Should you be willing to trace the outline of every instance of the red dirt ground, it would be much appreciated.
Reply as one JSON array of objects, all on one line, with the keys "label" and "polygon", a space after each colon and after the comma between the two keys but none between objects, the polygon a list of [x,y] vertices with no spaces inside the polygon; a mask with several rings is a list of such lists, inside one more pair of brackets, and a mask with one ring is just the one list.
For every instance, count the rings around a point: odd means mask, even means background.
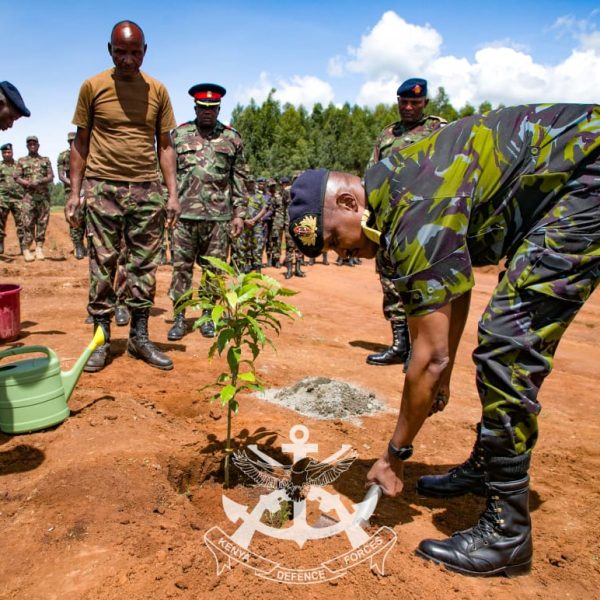
[{"label": "red dirt ground", "polygon": [[[542,388],[541,436],[533,460],[531,498],[535,552],[532,575],[515,579],[475,579],[453,574],[414,555],[415,546],[425,537],[440,538],[472,525],[482,506],[482,499],[471,497],[440,501],[417,496],[414,482],[422,474],[440,472],[464,459],[471,449],[479,411],[470,356],[476,340],[476,322],[495,284],[496,270],[478,271],[471,312],[455,368],[451,402],[446,411],[429,419],[416,441],[414,457],[407,463],[404,495],[381,501],[371,525],[389,527],[397,534],[397,543],[386,559],[384,577],[376,576],[362,563],[336,581],[314,585],[290,585],[263,580],[240,565],[217,576],[214,558],[203,542],[204,532],[217,525],[230,535],[238,528],[223,513],[220,467],[226,422],[220,407],[206,401],[210,391],[197,391],[220,371],[218,358],[210,365],[205,357],[210,343],[194,331],[177,344],[165,341],[170,322],[170,303],[166,295],[170,279],[170,267],[159,269],[157,298],[150,326],[151,336],[174,360],[175,370],[165,374],[125,355],[126,328],[113,328],[113,347],[117,356],[109,367],[97,374],[83,374],[69,402],[72,416],[54,429],[25,435],[0,435],[0,529],[3,541],[0,568],[0,599],[55,599],[262,598],[388,598],[596,598],[600,584],[600,447],[600,406],[598,402],[600,296],[596,293],[574,321],[558,349],[554,372]],[[265,452],[279,459],[292,424],[305,423],[322,459],[347,442],[360,453],[358,461],[330,489],[353,503],[363,498],[364,475],[392,432],[403,382],[402,367],[367,367],[364,356],[388,343],[391,331],[381,315],[381,293],[372,262],[356,268],[317,265],[307,269],[307,278],[290,280],[289,286],[302,292],[293,299],[305,317],[285,326],[275,352],[265,349],[257,368],[268,387],[286,387],[311,374],[343,380],[370,390],[386,402],[391,412],[361,418],[362,424],[348,421],[316,421],[252,397],[244,398],[232,427],[239,445],[257,442]],[[87,261],[75,261],[61,214],[51,216],[46,261],[26,265],[16,253],[13,228],[8,231],[8,254],[0,258],[0,281],[21,284],[22,336],[7,346],[41,344],[54,348],[66,370],[91,339],[91,326],[85,325],[87,292]],[[345,536],[308,542],[304,548],[256,534],[250,549],[288,567],[312,567],[351,549]],[[226,494],[253,509],[260,492],[238,485]],[[283,282],[283,270],[268,270]]]}]

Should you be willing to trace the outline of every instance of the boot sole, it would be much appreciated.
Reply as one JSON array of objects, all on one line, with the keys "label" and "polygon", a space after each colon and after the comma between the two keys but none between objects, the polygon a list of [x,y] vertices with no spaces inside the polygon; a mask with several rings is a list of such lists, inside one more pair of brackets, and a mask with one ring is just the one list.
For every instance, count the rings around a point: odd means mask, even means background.
[{"label": "boot sole", "polygon": [[414,551],[420,557],[430,561],[437,565],[443,565],[447,570],[469,576],[478,577],[491,577],[504,575],[510,578],[529,574],[531,570],[532,561],[531,559],[522,564],[502,567],[491,571],[481,572],[471,571],[467,569],[463,569],[454,565],[449,564],[428,555],[420,550],[418,549]]},{"label": "boot sole", "polygon": [[156,368],[162,370],[168,371],[173,369],[174,365],[172,364],[166,366],[162,366],[154,364],[151,363],[147,361],[142,357],[132,352],[131,352],[128,347],[127,351],[127,355],[132,358],[143,361],[146,364],[154,368]]},{"label": "boot sole", "polygon": [[377,366],[388,366],[399,365],[404,364],[405,360],[397,360],[385,362],[378,362],[367,359],[366,358],[366,363],[370,365]]}]

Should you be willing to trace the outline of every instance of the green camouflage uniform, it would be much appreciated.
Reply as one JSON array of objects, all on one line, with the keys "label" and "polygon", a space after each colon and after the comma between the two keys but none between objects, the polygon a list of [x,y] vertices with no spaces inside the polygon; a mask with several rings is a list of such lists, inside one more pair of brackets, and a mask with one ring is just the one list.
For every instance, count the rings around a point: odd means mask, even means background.
[{"label": "green camouflage uniform", "polygon": [[[23,189],[22,209],[23,247],[29,247],[32,241],[39,243],[44,243],[50,212],[50,184],[45,184],[34,190]],[[26,156],[19,159],[15,170],[15,177],[35,183],[44,179],[50,175],[54,175],[49,158],[38,155],[34,157]]]},{"label": "green camouflage uniform", "polygon": [[293,263],[301,263],[303,259],[303,256],[301,252],[297,247],[289,231],[289,218],[288,207],[291,201],[290,192],[291,186],[283,188],[282,193],[282,202],[284,217],[284,221],[283,225],[285,233],[286,251],[284,264],[289,265]]},{"label": "green camouflage uniform", "polygon": [[[57,168],[59,179],[62,177],[70,181],[70,150],[65,150],[58,155],[57,162]],[[74,244],[83,242],[84,232],[83,225],[75,227],[69,226],[70,238]],[[64,184],[65,196],[68,199],[71,190],[70,185]]]},{"label": "green camouflage uniform", "polygon": [[[248,270],[261,266],[264,237],[263,221],[259,221],[251,228],[244,228],[243,232],[234,242],[233,246],[234,250],[234,259],[238,269],[241,271]],[[255,194],[247,196],[246,213],[246,219],[253,219],[267,204],[265,196],[257,191]]]},{"label": "green camouflage uniform", "polygon": [[281,250],[284,231],[286,207],[284,207],[282,193],[278,191],[272,196],[272,205],[273,217],[268,251],[273,262],[279,262],[281,257]]},{"label": "green camouflage uniform", "polygon": [[[111,181],[102,179],[86,178],[82,187],[84,195],[86,231],[90,261],[90,283],[88,313],[94,316],[112,315],[117,301],[125,295],[127,306],[132,309],[146,309],[153,305],[156,287],[156,269],[164,234],[165,212],[165,201],[159,180],[146,182],[133,182]],[[123,278],[123,265],[125,261],[124,271],[127,276]],[[124,295],[123,286],[127,288]]]},{"label": "green camouflage uniform", "polygon": [[[409,127],[401,122],[394,123],[385,128],[377,139],[371,156],[367,165],[367,169],[396,151],[411,145],[445,125],[446,121],[439,116],[425,116],[413,126]],[[405,324],[406,320],[406,315],[402,307],[401,299],[390,278],[392,272],[390,265],[386,264],[382,254],[379,253],[376,262],[383,293],[383,313],[385,318],[392,323]]]},{"label": "green camouflage uniform", "polygon": [[8,163],[3,160],[0,164],[0,241],[4,241],[8,214],[12,213],[15,223],[17,236],[21,249],[23,246],[24,230],[22,224],[22,204],[23,188],[14,180],[14,175],[16,168],[16,162]]},{"label": "green camouflage uniform", "polygon": [[238,132],[218,121],[210,136],[206,139],[200,135],[195,120],[178,126],[172,134],[177,156],[177,179],[182,212],[174,230],[172,240],[173,272],[169,296],[175,303],[183,294],[191,289],[194,263],[200,264],[201,256],[211,256],[227,260],[229,241],[229,223],[235,217],[244,218],[244,196],[245,166],[242,141]]},{"label": "green camouflage uniform", "polygon": [[600,108],[596,105],[554,105],[519,106],[467,117],[378,163],[366,173],[365,185],[372,212],[370,224],[382,232],[381,249],[395,269],[394,282],[409,316],[424,315],[440,308],[473,288],[473,266],[496,264],[506,256],[506,268],[479,324],[479,344],[473,355],[477,370],[477,386],[483,406],[481,445],[494,456],[518,456],[529,452],[537,441],[538,390],[553,366],[553,357],[562,334],[600,280]]}]

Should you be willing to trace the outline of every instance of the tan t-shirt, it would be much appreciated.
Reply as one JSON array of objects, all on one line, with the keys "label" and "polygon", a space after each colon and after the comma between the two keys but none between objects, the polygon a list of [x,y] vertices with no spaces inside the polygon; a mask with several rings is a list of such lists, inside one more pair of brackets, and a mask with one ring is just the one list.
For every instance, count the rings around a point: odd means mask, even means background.
[{"label": "tan t-shirt", "polygon": [[141,71],[133,81],[116,78],[114,69],[108,69],[86,80],[81,87],[73,121],[75,126],[91,130],[90,144],[85,173],[86,177],[132,182],[153,181],[158,178],[157,167],[156,136],[174,128],[176,124],[168,92],[163,84]]}]

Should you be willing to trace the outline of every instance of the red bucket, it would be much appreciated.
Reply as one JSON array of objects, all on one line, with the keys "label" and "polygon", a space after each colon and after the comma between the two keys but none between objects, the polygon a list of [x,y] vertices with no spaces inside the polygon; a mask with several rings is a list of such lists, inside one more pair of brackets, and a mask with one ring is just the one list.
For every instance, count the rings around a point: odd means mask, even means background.
[{"label": "red bucket", "polygon": [[19,336],[20,330],[20,296],[21,286],[17,284],[0,284],[0,342],[7,342],[15,339]]}]

